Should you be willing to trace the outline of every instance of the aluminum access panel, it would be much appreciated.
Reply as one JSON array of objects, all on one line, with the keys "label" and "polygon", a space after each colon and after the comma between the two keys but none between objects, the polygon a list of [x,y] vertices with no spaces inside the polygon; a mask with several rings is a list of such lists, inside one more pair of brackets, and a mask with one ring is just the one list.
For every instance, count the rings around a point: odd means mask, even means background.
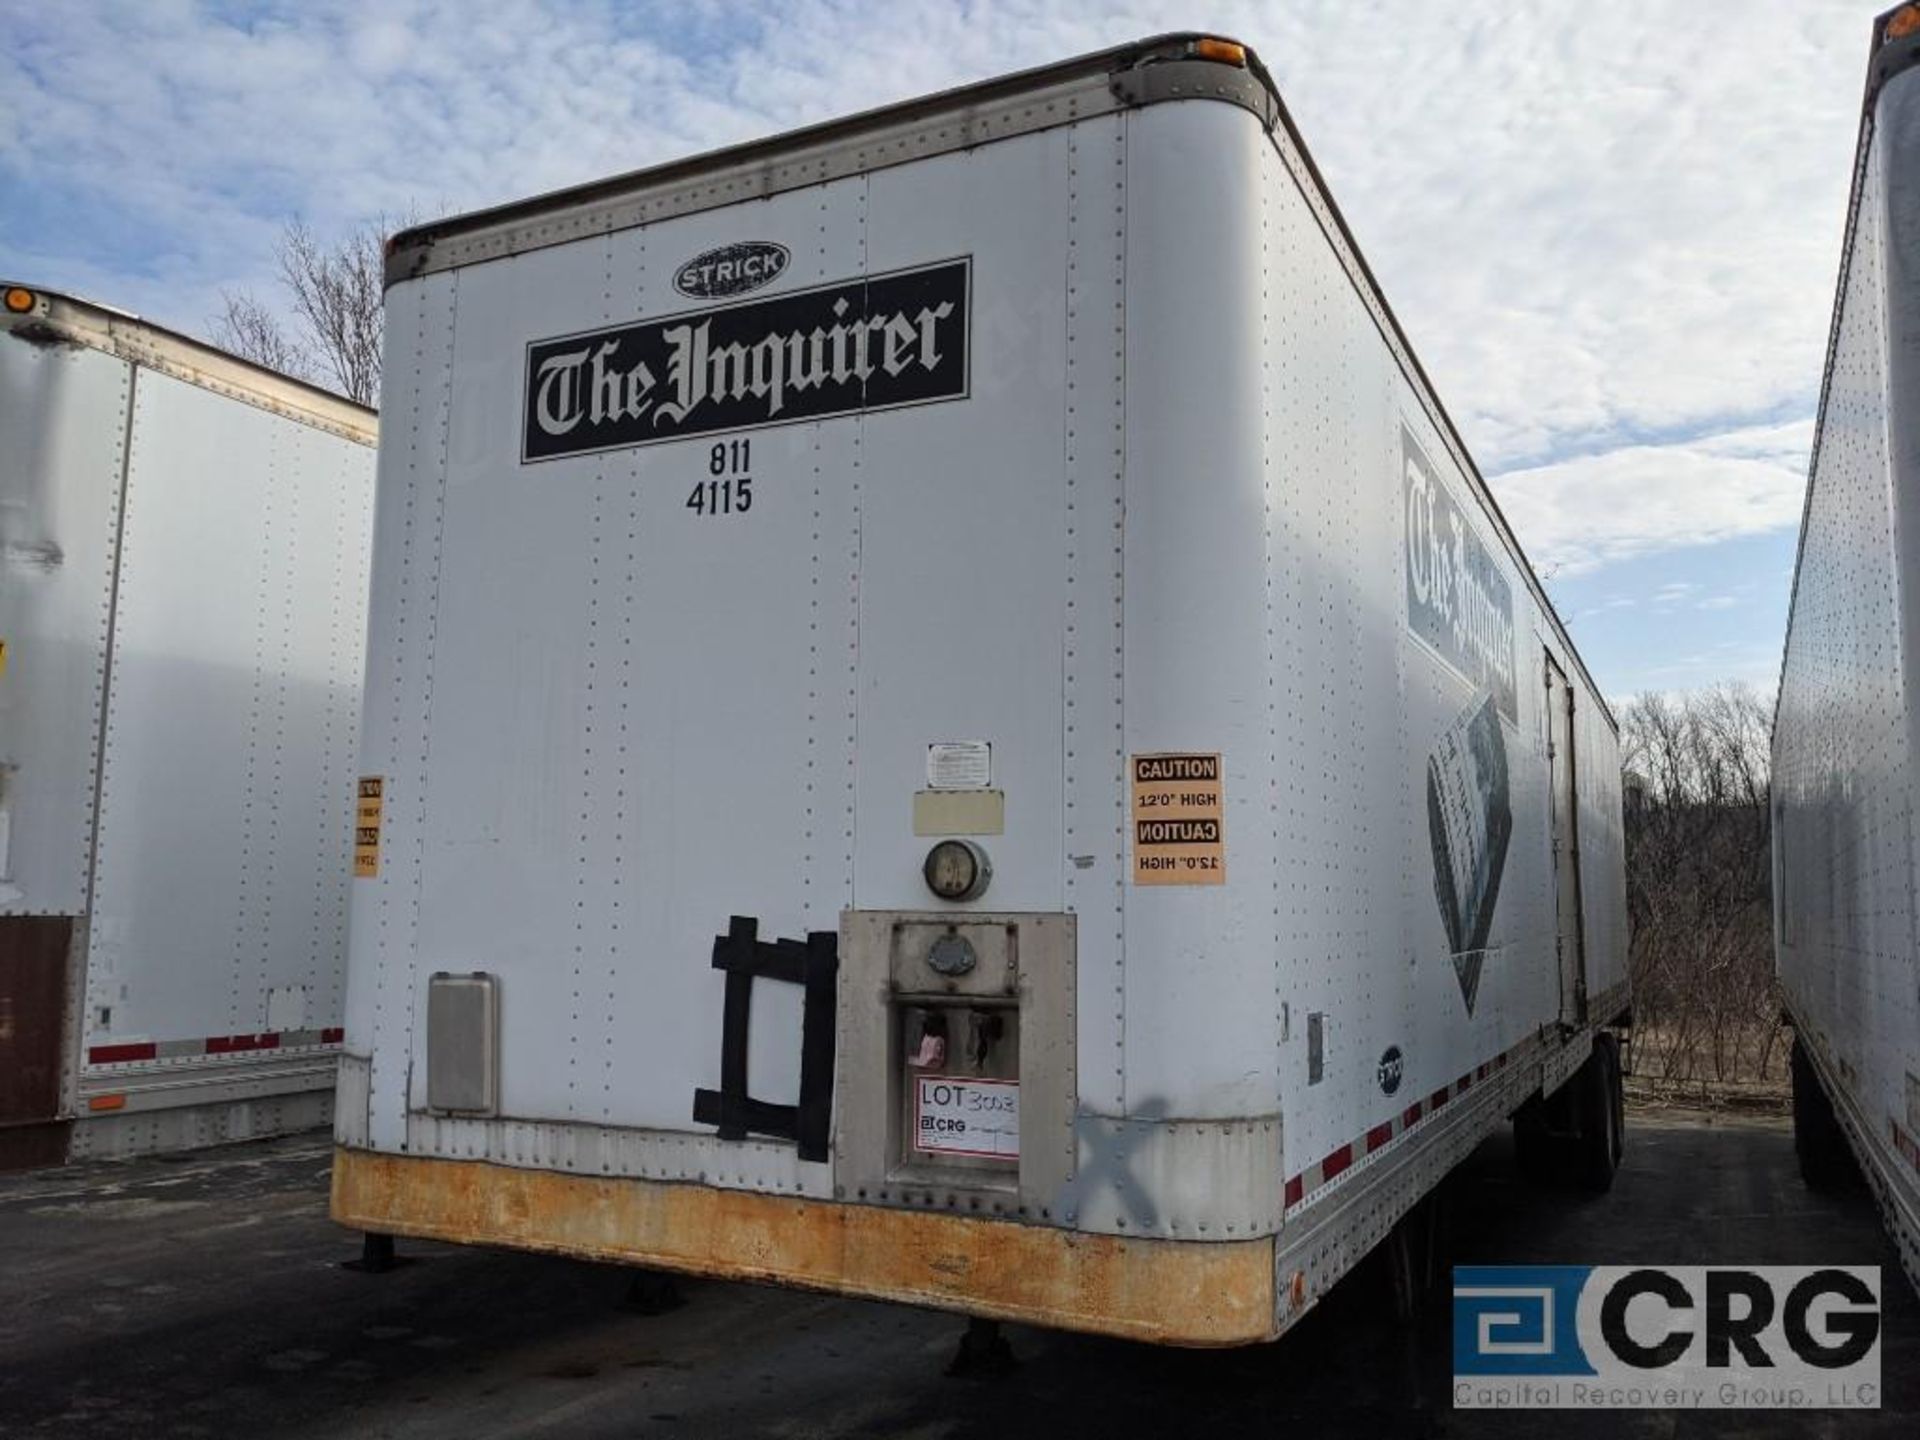
[{"label": "aluminum access panel", "polygon": [[1920,1278],[1920,971],[1915,894],[1920,875],[1915,839],[1916,737],[1913,692],[1920,624],[1912,578],[1920,570],[1920,299],[1920,70],[1909,69],[1887,81],[1867,117],[1803,528],[1773,741],[1775,922],[1778,971],[1793,1017],[1878,1189],[1911,1273]]},{"label": "aluminum access panel", "polygon": [[[1582,1059],[1589,1034],[1561,1047],[1543,687],[1550,653],[1573,684],[1588,987],[1599,1024],[1625,1003],[1618,765],[1612,725],[1451,445],[1295,148],[1237,105],[1160,103],[729,206],[401,280],[391,287],[363,769],[384,786],[377,872],[355,882],[339,1139],[351,1148],[829,1196],[836,1177],[780,1140],[723,1141],[690,1118],[694,1092],[720,1081],[723,980],[709,960],[732,915],[752,916],[764,939],[840,929],[842,912],[931,912],[913,806],[934,742],[987,741],[1005,805],[989,891],[959,911],[1076,915],[1073,1179],[1044,1220],[1088,1230],[1209,1241],[1273,1234],[1396,1153],[1363,1151],[1374,1132],[1416,1151],[1413,1104],[1518,1059],[1486,1096],[1517,1102]],[[966,260],[971,281],[966,395],[911,407],[527,460],[531,364],[621,329],[721,307],[673,288],[682,265],[713,250],[777,244],[789,266],[740,303],[798,302],[820,285]],[[1129,760],[1166,751],[1221,756],[1226,813],[1222,885],[1135,885]],[[498,1115],[437,1115],[426,1108],[426,992],[434,971],[499,977]],[[1411,609],[1406,516],[1414,484],[1505,608],[1477,649]],[[800,990],[763,981],[752,1000],[752,1092],[783,1101],[799,1087]],[[1448,929],[1428,788],[1439,755],[1445,800],[1470,799],[1501,860],[1444,870],[1457,918]],[[751,507],[715,515],[710,484],[747,474]],[[1479,1110],[1467,1144],[1507,1112]],[[1472,767],[1496,745],[1503,776]],[[1362,1162],[1322,1163],[1361,1142]]]}]

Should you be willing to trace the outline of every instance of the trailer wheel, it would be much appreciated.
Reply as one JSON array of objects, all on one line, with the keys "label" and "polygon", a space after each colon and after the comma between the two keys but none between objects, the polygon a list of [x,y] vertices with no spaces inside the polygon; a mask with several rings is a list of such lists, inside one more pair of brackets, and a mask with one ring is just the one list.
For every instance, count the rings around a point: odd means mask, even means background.
[{"label": "trailer wheel", "polygon": [[1572,1175],[1581,1187],[1597,1194],[1610,1190],[1622,1154],[1623,1112],[1622,1087],[1616,1043],[1612,1035],[1603,1033],[1596,1037],[1592,1052],[1571,1081],[1573,1106],[1578,1129]]},{"label": "trailer wheel", "polygon": [[1558,1178],[1563,1165],[1562,1146],[1552,1133],[1548,1120],[1546,1102],[1536,1095],[1527,1101],[1513,1117],[1516,1167],[1526,1179],[1539,1184],[1550,1184]]},{"label": "trailer wheel", "polygon": [[1832,1191],[1845,1188],[1857,1172],[1850,1151],[1831,1102],[1800,1040],[1796,1035],[1790,1054],[1795,1152],[1803,1181],[1813,1191]]}]

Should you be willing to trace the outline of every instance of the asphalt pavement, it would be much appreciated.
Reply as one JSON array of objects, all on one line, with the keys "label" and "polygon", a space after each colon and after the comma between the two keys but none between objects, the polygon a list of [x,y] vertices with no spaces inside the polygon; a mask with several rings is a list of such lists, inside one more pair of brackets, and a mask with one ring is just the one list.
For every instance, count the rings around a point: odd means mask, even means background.
[{"label": "asphalt pavement", "polygon": [[722,1282],[681,1281],[682,1307],[659,1315],[633,1309],[625,1270],[528,1255],[403,1242],[404,1265],[382,1276],[344,1268],[359,1246],[325,1218],[330,1145],[320,1136],[0,1178],[0,1427],[5,1436],[163,1437],[384,1436],[464,1440],[521,1436],[908,1437],[944,1440],[1103,1437],[1539,1436],[1920,1436],[1920,1309],[1865,1193],[1816,1197],[1799,1183],[1786,1122],[1662,1112],[1631,1114],[1628,1157],[1611,1195],[1595,1200],[1519,1179],[1504,1135],[1483,1146],[1449,1183],[1452,1259],[1458,1263],[1880,1264],[1885,1294],[1884,1405],[1878,1412],[1466,1412],[1450,1408],[1450,1341],[1444,1296],[1412,1326],[1398,1322],[1384,1265],[1362,1266],[1276,1346],[1226,1352],[1177,1351],[1007,1326],[1016,1367],[1002,1376],[954,1378],[945,1373],[964,1322],[948,1314]]}]

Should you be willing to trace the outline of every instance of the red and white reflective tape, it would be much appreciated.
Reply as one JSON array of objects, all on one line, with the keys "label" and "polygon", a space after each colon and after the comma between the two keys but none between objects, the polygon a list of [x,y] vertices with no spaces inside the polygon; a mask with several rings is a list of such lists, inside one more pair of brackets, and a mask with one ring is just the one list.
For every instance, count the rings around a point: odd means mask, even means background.
[{"label": "red and white reflective tape", "polygon": [[1474,1084],[1507,1067],[1512,1050],[1478,1066],[1424,1099],[1414,1101],[1393,1118],[1376,1124],[1355,1140],[1340,1146],[1285,1182],[1284,1209],[1289,1211],[1302,1204],[1308,1195],[1344,1174],[1357,1160],[1372,1155],[1437,1112],[1451,1100],[1467,1092]]},{"label": "red and white reflective tape", "polygon": [[329,1027],[323,1029],[287,1031],[160,1041],[134,1041],[94,1046],[87,1050],[87,1064],[104,1065],[181,1058],[196,1058],[339,1044],[343,1041],[343,1027]]}]

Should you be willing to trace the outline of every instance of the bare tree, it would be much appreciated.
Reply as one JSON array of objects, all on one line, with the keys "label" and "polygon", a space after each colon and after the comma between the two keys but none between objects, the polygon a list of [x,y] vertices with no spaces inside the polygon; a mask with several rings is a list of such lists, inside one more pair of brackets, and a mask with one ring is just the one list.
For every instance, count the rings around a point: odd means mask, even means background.
[{"label": "bare tree", "polygon": [[307,337],[337,388],[351,399],[370,405],[377,403],[380,379],[383,308],[385,240],[392,227],[383,219],[360,226],[337,245],[325,246],[299,221],[289,222],[278,250],[282,278]]},{"label": "bare tree", "polygon": [[1642,695],[1622,713],[1623,761],[1632,778],[1626,815],[1628,895],[1636,1018],[1636,1068],[1657,1078],[1685,1085],[1774,1085],[1779,1079],[1780,1033],[1772,957],[1768,718],[1766,703],[1748,687],[1727,685],[1679,697]]},{"label": "bare tree", "polygon": [[294,322],[290,329],[272,308],[247,291],[223,292],[224,311],[213,320],[216,342],[242,356],[294,376],[327,385],[361,404],[378,404],[383,324],[384,259],[386,239],[415,220],[410,216],[380,216],[355,228],[335,243],[324,242],[301,220],[288,221],[277,247],[279,276]]},{"label": "bare tree", "polygon": [[237,355],[299,379],[312,379],[308,357],[294,340],[288,336],[277,317],[248,292],[222,290],[223,310],[213,323],[216,342]]}]

